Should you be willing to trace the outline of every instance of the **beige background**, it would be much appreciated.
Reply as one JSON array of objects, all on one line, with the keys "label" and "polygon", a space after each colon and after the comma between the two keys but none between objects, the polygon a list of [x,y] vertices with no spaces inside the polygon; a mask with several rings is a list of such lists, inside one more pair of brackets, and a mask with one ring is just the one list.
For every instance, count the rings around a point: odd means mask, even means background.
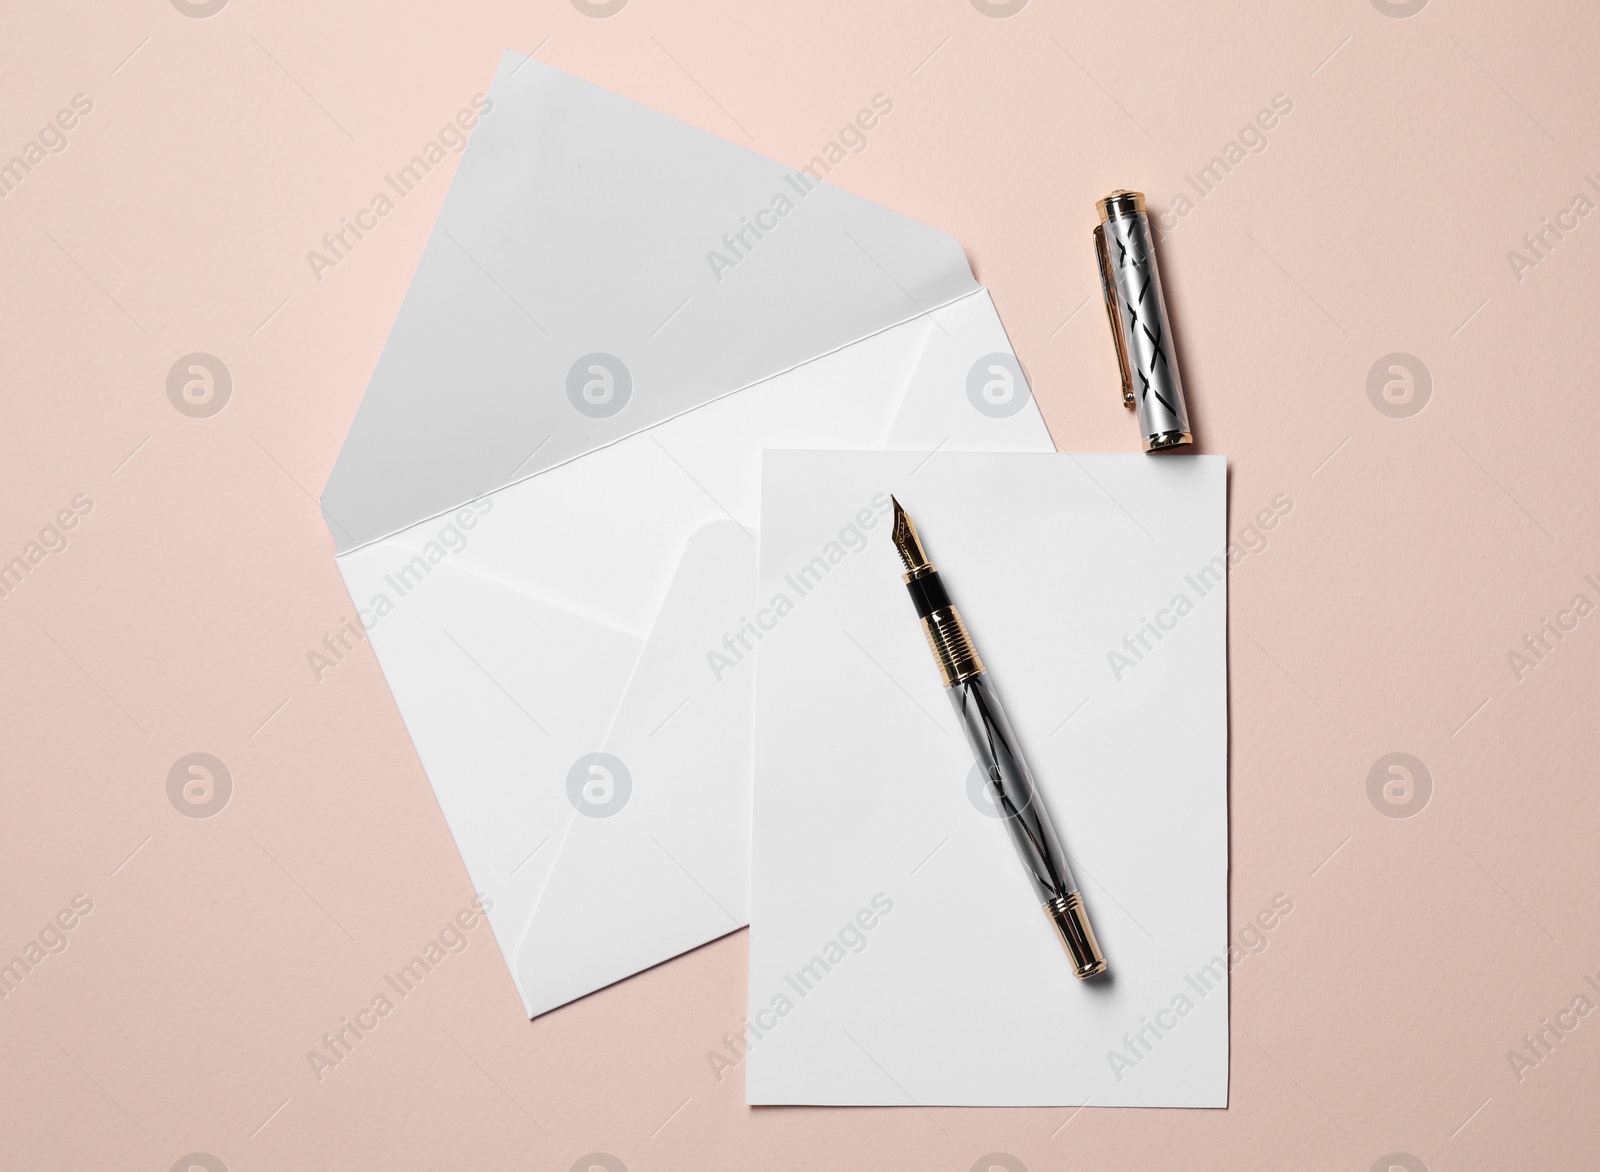
[{"label": "beige background", "polygon": [[[964,1170],[996,1151],[1028,1167],[1368,1167],[1397,1150],[1431,1170],[1591,1165],[1600,1018],[1589,1017],[1519,1083],[1506,1054],[1573,1000],[1600,966],[1595,907],[1594,720],[1600,617],[1588,617],[1519,681],[1506,656],[1580,592],[1600,603],[1593,364],[1600,219],[1587,218],[1519,278],[1506,254],[1600,175],[1593,8],[1432,1],[1404,20],[1368,0],[1062,10],[1038,0],[1001,19],[960,0],[877,6],[630,3],[602,20],[565,1],[434,6],[231,0],[203,19],[183,0],[10,5],[0,43],[0,161],[83,93],[94,108],[0,203],[3,494],[0,561],[16,556],[79,493],[94,507],[0,604],[5,759],[0,960],[21,952],[78,893],[94,907],[0,1004],[4,1166],[169,1169],[184,1153],[207,1153],[233,1172],[284,1167],[568,1169],[586,1153],[606,1152],[629,1169],[875,1167]],[[1294,509],[1231,573],[1233,935],[1282,892],[1295,909],[1234,972],[1232,1105],[1227,1111],[746,1109],[739,1072],[717,1082],[705,1057],[741,1017],[746,939],[742,932],[529,1024],[485,927],[319,1083],[305,1058],[473,894],[367,645],[316,680],[306,656],[352,612],[315,503],[449,181],[437,171],[319,282],[305,257],[487,83],[509,46],[799,167],[879,92],[895,109],[830,176],[839,185],[955,234],[993,294],[1062,447],[1131,449],[1091,259],[1092,200],[1114,186],[1142,187],[1161,208],[1277,93],[1294,104],[1268,138],[1166,235],[1162,257],[1202,449],[1229,455],[1234,537],[1279,493]],[[191,752],[214,753],[232,775],[232,798],[214,818],[183,817],[167,796],[168,769]],[[216,355],[234,382],[221,413],[191,418],[167,398],[167,371],[191,351]],[[1391,818],[1368,796],[1368,770],[1393,751],[1425,763],[1432,797],[1414,818]],[[1367,395],[1368,370],[1397,351],[1431,373],[1432,397],[1410,418],[1382,414]]]}]

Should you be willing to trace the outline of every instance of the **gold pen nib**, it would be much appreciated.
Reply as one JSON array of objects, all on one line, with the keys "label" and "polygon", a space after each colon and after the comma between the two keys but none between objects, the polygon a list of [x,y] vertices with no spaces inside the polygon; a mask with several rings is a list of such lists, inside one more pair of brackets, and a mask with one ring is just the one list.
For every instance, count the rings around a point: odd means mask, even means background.
[{"label": "gold pen nib", "polygon": [[897,499],[891,496],[893,507],[892,539],[909,575],[932,569],[932,564],[929,560],[923,547],[914,524]]}]

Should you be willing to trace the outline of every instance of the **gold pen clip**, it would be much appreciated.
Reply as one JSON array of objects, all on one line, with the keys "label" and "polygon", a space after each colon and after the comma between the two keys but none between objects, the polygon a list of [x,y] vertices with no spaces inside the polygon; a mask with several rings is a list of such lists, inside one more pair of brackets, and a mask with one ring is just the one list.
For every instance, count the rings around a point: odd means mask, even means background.
[{"label": "gold pen clip", "polygon": [[1102,220],[1093,233],[1097,254],[1104,301],[1114,342],[1121,378],[1123,403],[1126,409],[1134,410],[1136,406],[1129,360],[1123,335],[1120,306],[1118,301],[1107,236],[1104,225],[1107,220],[1124,206],[1131,208],[1137,207],[1132,198],[1138,194],[1119,189],[1095,204]]}]

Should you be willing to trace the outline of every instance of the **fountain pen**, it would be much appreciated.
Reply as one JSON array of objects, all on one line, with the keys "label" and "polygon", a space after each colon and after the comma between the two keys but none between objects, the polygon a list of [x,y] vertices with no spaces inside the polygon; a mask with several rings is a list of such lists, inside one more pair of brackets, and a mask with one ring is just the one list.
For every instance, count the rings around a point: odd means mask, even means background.
[{"label": "fountain pen", "polygon": [[1058,933],[1079,979],[1091,978],[1108,970],[1067,858],[1049,814],[1040,797],[997,694],[959,614],[949,598],[910,518],[893,496],[892,539],[906,570],[903,576],[951,702],[977,763],[987,776],[989,788],[1046,915]]}]

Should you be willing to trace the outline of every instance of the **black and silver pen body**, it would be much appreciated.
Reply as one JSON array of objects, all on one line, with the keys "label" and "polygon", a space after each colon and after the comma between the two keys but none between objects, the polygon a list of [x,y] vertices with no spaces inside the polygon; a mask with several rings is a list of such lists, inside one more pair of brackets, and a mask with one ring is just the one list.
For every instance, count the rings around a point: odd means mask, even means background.
[{"label": "black and silver pen body", "polygon": [[1079,978],[1095,977],[1107,968],[1063,848],[1049,814],[1037,792],[1024,757],[989,676],[908,515],[895,500],[892,538],[907,570],[903,576],[953,706],[1019,856],[1045,912],[1059,934]]}]

